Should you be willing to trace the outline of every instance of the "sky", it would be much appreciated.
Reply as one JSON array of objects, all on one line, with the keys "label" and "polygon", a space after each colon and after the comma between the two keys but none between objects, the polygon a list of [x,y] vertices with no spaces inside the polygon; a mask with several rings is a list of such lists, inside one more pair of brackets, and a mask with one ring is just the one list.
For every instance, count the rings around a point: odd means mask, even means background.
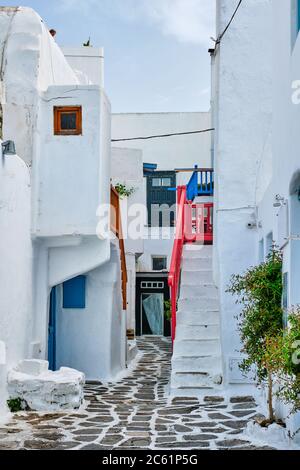
[{"label": "sky", "polygon": [[[105,87],[111,101],[113,112],[140,112],[205,111],[209,110],[210,90],[210,57],[207,50],[213,43],[210,38],[215,36],[214,12],[215,0],[22,0],[22,5],[31,7],[37,11],[49,27],[57,31],[56,41],[63,46],[71,46],[82,45],[90,37],[92,46],[103,46],[105,51]],[[14,6],[17,2],[0,0],[1,6]]]}]

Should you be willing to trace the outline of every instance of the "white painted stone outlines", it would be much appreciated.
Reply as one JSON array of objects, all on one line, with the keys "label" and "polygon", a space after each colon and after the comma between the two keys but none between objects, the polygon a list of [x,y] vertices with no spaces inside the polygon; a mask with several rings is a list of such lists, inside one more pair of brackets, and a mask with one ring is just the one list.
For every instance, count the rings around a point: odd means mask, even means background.
[{"label": "white painted stone outlines", "polygon": [[8,392],[10,398],[20,398],[30,410],[37,411],[55,411],[73,409],[78,409],[83,403],[83,389],[85,381],[84,374],[74,369],[63,367],[58,371],[54,372],[48,370],[48,361],[28,360],[26,361],[21,361],[16,368],[12,369],[8,374]]}]

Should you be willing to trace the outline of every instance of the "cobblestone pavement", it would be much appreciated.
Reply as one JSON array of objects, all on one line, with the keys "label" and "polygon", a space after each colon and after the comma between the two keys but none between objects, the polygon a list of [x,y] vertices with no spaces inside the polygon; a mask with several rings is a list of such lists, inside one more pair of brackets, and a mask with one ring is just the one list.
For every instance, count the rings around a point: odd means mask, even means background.
[{"label": "cobblestone pavement", "polygon": [[167,339],[155,337],[146,337],[138,341],[141,354],[135,368],[122,380],[116,383],[101,384],[87,384],[86,389],[87,408],[82,411],[50,414],[32,412],[15,414],[10,422],[5,426],[0,426],[0,449],[49,449],[58,450],[71,449],[100,450],[123,449],[243,449],[247,450],[268,449],[268,447],[257,447],[243,437],[242,432],[248,421],[257,414],[256,405],[252,397],[233,397],[228,404],[221,397],[207,397],[200,403],[197,398],[168,398],[167,387],[170,375],[171,344]]}]

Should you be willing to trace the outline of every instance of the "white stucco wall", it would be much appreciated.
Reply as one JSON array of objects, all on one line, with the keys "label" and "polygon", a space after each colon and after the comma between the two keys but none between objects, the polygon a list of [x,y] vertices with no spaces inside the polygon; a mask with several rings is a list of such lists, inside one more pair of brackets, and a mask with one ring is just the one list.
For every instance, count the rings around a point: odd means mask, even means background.
[{"label": "white stucco wall", "polygon": [[6,389],[6,379],[7,371],[17,364],[19,360],[28,357],[31,334],[32,292],[32,275],[33,252],[30,233],[30,179],[29,170],[25,163],[17,156],[7,156],[0,160],[0,234],[0,284],[1,288],[0,303],[0,415],[4,409],[7,396]]},{"label": "white stucco wall", "polygon": [[86,309],[62,309],[62,286],[58,286],[57,305],[57,367],[64,366],[75,368],[84,372],[88,380],[95,380],[108,381],[114,379],[125,367],[125,332],[126,317],[121,305],[120,268],[119,248],[115,244],[112,248],[112,256],[109,262],[101,267],[87,273],[86,284]]},{"label": "white stucco wall", "polygon": [[[230,357],[239,357],[240,346],[235,317],[238,309],[231,295],[225,292],[232,273],[241,273],[257,260],[257,231],[246,227],[249,222],[255,222],[256,208],[256,191],[263,156],[268,155],[268,142],[272,121],[272,79],[271,18],[271,2],[267,0],[250,0],[242,4],[230,28],[224,37],[216,54],[214,68],[214,76],[215,93],[213,97],[213,111],[216,129],[215,138],[215,168],[216,172],[215,207],[215,278],[219,285],[220,299],[224,377],[225,387],[231,382],[228,365]],[[228,22],[237,4],[236,0],[218,0],[217,5],[217,34],[222,31]]]},{"label": "white stucco wall", "polygon": [[[37,236],[57,236],[71,234],[95,235],[98,221],[96,213],[98,206],[109,202],[110,186],[110,104],[103,90],[95,85],[70,87],[66,85],[58,87],[50,87],[43,95],[40,111],[39,124],[40,131],[37,143],[37,153],[34,162],[34,184],[36,200],[34,231]],[[74,136],[53,136],[53,106],[82,105],[82,135]]]},{"label": "white stucco wall", "polygon": [[[272,23],[271,42],[276,53],[273,57],[272,95],[273,103],[273,113],[271,147],[272,152],[271,169],[268,162],[269,158],[263,160],[259,175],[259,181],[267,180],[269,183],[268,187],[261,191],[261,185],[257,188],[258,218],[260,225],[258,232],[258,240],[264,240],[266,255],[266,250],[268,234],[272,233],[274,241],[279,247],[283,247],[283,272],[288,274],[288,305],[292,306],[300,303],[299,287],[300,275],[299,267],[300,259],[299,237],[300,233],[300,206],[297,193],[300,186],[299,172],[300,168],[298,151],[299,143],[299,135],[298,124],[300,117],[299,90],[299,84],[293,89],[293,83],[300,79],[300,40],[297,28],[297,17],[296,0],[289,2],[281,2],[277,0],[272,1]],[[278,402],[276,406],[277,415],[286,420],[289,431],[293,434],[300,426],[300,414],[289,416],[290,409]],[[282,207],[273,207],[276,194],[282,198]]]},{"label": "white stucco wall", "polygon": [[43,21],[35,11],[26,7],[0,7],[0,56],[3,57],[0,78],[1,100],[4,113],[3,136],[4,140],[11,139],[15,140],[19,156],[29,164],[32,160],[33,154],[32,147],[34,143],[34,131],[36,123],[38,110],[38,98],[40,93],[52,85],[75,85],[79,83],[75,73],[68,64],[62,52],[49,32]]},{"label": "white stucco wall", "polygon": [[[12,287],[2,290],[0,303],[17,317],[14,326],[15,343],[9,353],[9,365],[15,360],[27,357],[47,359],[49,300],[51,287],[73,277],[96,269],[106,263],[114,273],[114,287],[106,292],[106,301],[110,306],[102,323],[103,330],[110,328],[111,338],[106,333],[105,354],[110,358],[105,361],[106,374],[114,374],[124,367],[125,355],[124,333],[125,329],[124,315],[121,319],[119,305],[121,297],[119,264],[112,259],[110,240],[101,240],[95,235],[98,219],[96,212],[99,204],[110,202],[110,104],[102,87],[84,82],[83,77],[73,70],[40,17],[30,8],[0,7],[0,57],[2,57],[0,75],[0,99],[3,117],[3,137],[15,141],[22,164],[26,169],[29,188],[26,194],[21,176],[16,172],[19,187],[15,187],[8,205],[5,185],[0,187],[0,198],[9,209],[0,213],[0,223],[4,226],[5,257],[8,266],[4,286],[9,282]],[[83,113],[83,136],[53,136],[53,105],[82,105]],[[12,337],[11,328],[5,319],[4,340],[11,346]],[[13,187],[15,175],[12,170],[6,178]],[[15,244],[15,252],[6,249],[9,241]],[[26,245],[32,239],[34,244],[34,254]],[[24,193],[22,201],[22,214],[18,212],[21,206],[19,191]],[[101,59],[100,81],[102,85],[103,64]],[[14,230],[13,219],[16,211],[18,215]],[[26,332],[26,345],[22,338]],[[22,292],[19,285],[23,280]],[[0,342],[0,353],[3,346]],[[30,167],[30,172],[24,162]],[[13,284],[13,274],[16,278]]]},{"label": "white stucco wall", "polygon": [[63,47],[62,50],[68,62],[72,69],[76,71],[78,77],[81,83],[98,85],[104,88],[104,52],[103,48],[91,47],[81,46],[83,47]]},{"label": "white stucco wall", "polygon": [[144,252],[144,247],[143,230],[139,230],[139,233],[134,233],[132,225],[140,210],[140,204],[143,204],[145,198],[143,176],[143,160],[142,151],[137,149],[117,148],[112,148],[111,161],[111,177],[113,186],[119,183],[125,184],[127,188],[134,188],[133,194],[120,200],[123,234],[126,254],[127,276],[128,280],[127,287],[127,300],[126,323],[128,329],[135,329],[135,313],[136,291],[136,259]]}]

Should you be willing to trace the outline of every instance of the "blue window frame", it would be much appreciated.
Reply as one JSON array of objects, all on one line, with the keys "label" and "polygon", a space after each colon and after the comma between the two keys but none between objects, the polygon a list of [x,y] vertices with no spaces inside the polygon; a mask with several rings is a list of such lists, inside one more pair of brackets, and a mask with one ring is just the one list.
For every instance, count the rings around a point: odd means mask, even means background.
[{"label": "blue window frame", "polygon": [[81,275],[63,283],[63,309],[84,309],[86,306],[86,276]]}]

